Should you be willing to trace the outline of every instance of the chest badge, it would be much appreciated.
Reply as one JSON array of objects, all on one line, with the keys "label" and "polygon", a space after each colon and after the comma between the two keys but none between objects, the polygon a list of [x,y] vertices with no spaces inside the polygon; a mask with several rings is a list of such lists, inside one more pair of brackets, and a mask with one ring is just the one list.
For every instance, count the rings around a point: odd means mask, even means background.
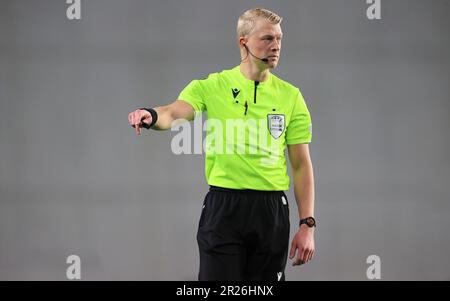
[{"label": "chest badge", "polygon": [[282,134],[285,128],[285,118],[284,114],[269,114],[267,115],[268,123],[268,128],[270,133],[273,138],[278,139]]}]

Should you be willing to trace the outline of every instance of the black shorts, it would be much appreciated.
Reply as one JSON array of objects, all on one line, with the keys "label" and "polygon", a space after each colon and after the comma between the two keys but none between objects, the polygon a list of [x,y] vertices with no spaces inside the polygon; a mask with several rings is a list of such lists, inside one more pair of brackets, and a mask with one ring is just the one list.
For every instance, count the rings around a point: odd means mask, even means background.
[{"label": "black shorts", "polygon": [[211,187],[205,198],[198,228],[197,238],[200,254],[200,266],[198,279],[202,281],[229,280],[252,280],[281,281],[285,279],[284,272],[287,259],[289,243],[289,207],[286,195],[283,191],[271,191],[237,190],[215,187]]}]

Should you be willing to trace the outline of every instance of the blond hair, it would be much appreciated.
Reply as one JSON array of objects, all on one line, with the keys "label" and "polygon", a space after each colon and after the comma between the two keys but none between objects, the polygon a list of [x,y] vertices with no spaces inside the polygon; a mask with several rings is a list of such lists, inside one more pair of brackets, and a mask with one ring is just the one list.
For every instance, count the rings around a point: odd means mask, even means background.
[{"label": "blond hair", "polygon": [[246,36],[251,33],[254,28],[257,19],[264,19],[268,21],[273,24],[280,24],[283,18],[275,13],[263,8],[253,8],[244,12],[239,18],[237,24],[237,38],[241,37]]}]

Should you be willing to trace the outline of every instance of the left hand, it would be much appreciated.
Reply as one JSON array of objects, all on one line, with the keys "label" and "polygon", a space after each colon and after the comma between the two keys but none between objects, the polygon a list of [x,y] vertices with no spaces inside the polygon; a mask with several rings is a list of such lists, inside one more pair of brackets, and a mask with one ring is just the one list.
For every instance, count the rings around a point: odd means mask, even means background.
[{"label": "left hand", "polygon": [[295,235],[291,244],[289,258],[293,259],[298,248],[297,256],[295,259],[292,266],[300,265],[309,262],[313,257],[315,252],[314,233],[314,228],[310,228],[306,225],[302,224],[298,231]]}]

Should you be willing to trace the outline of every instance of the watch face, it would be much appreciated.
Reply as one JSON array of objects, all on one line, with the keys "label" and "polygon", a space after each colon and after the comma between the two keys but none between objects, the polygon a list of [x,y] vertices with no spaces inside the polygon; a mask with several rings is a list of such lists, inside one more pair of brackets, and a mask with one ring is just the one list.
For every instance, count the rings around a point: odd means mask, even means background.
[{"label": "watch face", "polygon": [[308,226],[311,227],[313,227],[315,225],[315,221],[312,217],[308,217],[306,221]]}]

